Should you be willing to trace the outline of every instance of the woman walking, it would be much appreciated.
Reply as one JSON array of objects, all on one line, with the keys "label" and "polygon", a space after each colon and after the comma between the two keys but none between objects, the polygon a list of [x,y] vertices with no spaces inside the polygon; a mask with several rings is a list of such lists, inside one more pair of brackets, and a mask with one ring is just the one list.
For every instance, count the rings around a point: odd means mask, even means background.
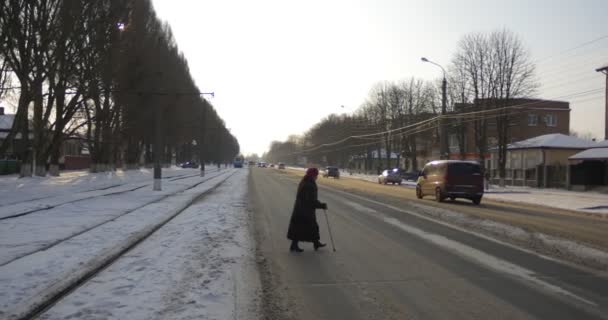
[{"label": "woman walking", "polygon": [[287,238],[292,241],[290,251],[295,252],[300,252],[304,251],[298,245],[298,241],[308,242],[312,242],[314,246],[315,251],[327,245],[320,242],[319,227],[316,218],[315,209],[327,209],[327,204],[319,201],[317,197],[317,187],[316,182],[319,172],[317,168],[309,168],[299,184],[294,207],[292,214],[288,231]]}]

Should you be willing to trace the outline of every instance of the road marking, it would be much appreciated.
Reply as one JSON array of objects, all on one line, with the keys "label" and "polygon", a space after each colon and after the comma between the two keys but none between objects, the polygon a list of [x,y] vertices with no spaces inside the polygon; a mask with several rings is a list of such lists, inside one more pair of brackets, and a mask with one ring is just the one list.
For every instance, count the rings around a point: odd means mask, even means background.
[{"label": "road marking", "polygon": [[[318,187],[325,189],[361,200],[388,208],[392,210],[411,215],[440,225],[484,239],[519,251],[534,255],[546,260],[562,264],[569,265],[557,259],[513,245],[477,232],[465,229],[455,225],[432,218],[422,214],[400,208],[395,206],[370,199],[351,193],[323,186]],[[420,204],[418,205],[425,206],[424,204]]]},{"label": "road marking", "polygon": [[540,286],[550,291],[567,296],[596,307],[599,305],[579,296],[560,287],[536,278],[534,272],[476,249],[463,244],[440,235],[429,233],[420,229],[405,224],[394,218],[383,216],[382,220],[422,239],[449,250],[494,270],[514,276],[518,277],[533,284]]},{"label": "road marking", "polygon": [[[586,299],[556,285],[544,281],[536,277],[534,272],[525,268],[481,251],[445,237],[441,235],[430,233],[406,224],[394,218],[379,213],[378,211],[359,204],[343,200],[342,202],[360,212],[381,220],[415,236],[456,253],[490,269],[517,277],[554,293],[561,294],[587,304],[598,307],[596,303]],[[445,223],[424,217],[416,213],[398,208],[372,200],[349,194],[351,196],[399,211],[415,215],[437,223],[443,224]]]},{"label": "road marking", "polygon": [[373,209],[369,208],[354,202],[346,202],[345,200],[344,205],[345,203],[348,207],[349,206],[358,211],[369,213],[377,213],[377,211]]}]

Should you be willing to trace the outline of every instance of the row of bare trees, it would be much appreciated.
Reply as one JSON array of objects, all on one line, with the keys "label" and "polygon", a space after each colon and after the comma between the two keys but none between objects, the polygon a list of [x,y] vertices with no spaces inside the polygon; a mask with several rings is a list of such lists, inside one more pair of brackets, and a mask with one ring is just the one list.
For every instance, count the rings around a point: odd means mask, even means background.
[{"label": "row of bare trees", "polygon": [[[349,159],[365,158],[366,170],[375,170],[368,166],[373,154],[388,167],[400,164],[399,157],[403,158],[405,166],[413,170],[418,170],[418,154],[426,154],[432,158],[431,149],[439,140],[439,124],[441,100],[440,81],[429,82],[414,78],[398,82],[382,82],[375,85],[370,91],[369,97],[357,111],[350,115],[331,115],[317,123],[300,138],[285,142],[272,142],[268,155],[280,161],[292,160],[295,155],[306,156],[312,163],[328,163],[347,167]],[[512,120],[514,99],[532,96],[538,86],[535,76],[535,68],[530,55],[520,39],[507,29],[489,33],[477,33],[464,36],[459,43],[448,70],[448,117],[446,134],[454,135],[457,139],[460,158],[466,153],[465,142],[467,134],[474,136],[475,148],[481,164],[492,147],[498,148],[498,165],[500,177],[505,177],[506,151],[510,139],[509,124]],[[397,163],[391,163],[391,153],[397,154]]]},{"label": "row of bare trees", "polygon": [[[483,166],[490,147],[496,147],[498,151],[498,169],[502,184],[506,175],[507,147],[510,142],[510,125],[512,121],[513,110],[508,107],[514,104],[513,99],[533,96],[539,86],[535,74],[535,67],[530,54],[519,37],[507,30],[500,30],[488,34],[478,33],[467,35],[460,41],[450,68],[450,72],[454,101],[460,100],[463,105],[470,105],[461,112],[478,112],[479,116],[473,122],[475,144],[480,162]],[[490,145],[489,134],[496,142]]]},{"label": "row of bare trees", "polygon": [[440,95],[436,84],[418,79],[412,78],[399,82],[380,82],[373,86],[365,103],[353,114],[331,115],[323,119],[300,137],[292,136],[285,142],[273,141],[266,156],[269,161],[295,163],[298,156],[306,156],[308,161],[314,163],[327,163],[347,167],[354,156],[364,160],[366,170],[376,170],[372,166],[374,158],[384,162],[383,166],[390,167],[399,163],[399,159],[393,160],[389,155],[393,153],[405,159],[407,164],[415,170],[417,165],[417,151],[425,139],[418,139],[415,131],[402,129],[419,122],[435,117],[440,110],[439,103]]},{"label": "row of bare trees", "polygon": [[[137,167],[142,159],[151,164],[153,151],[162,153],[166,163],[175,155],[183,160],[196,157],[204,161],[227,161],[239,153],[238,141],[229,131],[211,104],[202,96],[192,78],[185,58],[179,50],[168,25],[157,18],[150,0],[110,0],[88,1],[64,0],[1,0],[0,5],[0,99],[14,99],[16,103],[15,119],[7,138],[0,141],[0,158],[7,157],[9,153],[21,160],[22,176],[31,175],[32,166],[36,175],[45,175],[48,166],[52,175],[57,175],[62,145],[66,139],[82,139],[90,152],[93,171],[107,170],[122,166],[129,168]],[[160,150],[153,150],[153,139],[157,129],[162,139]]]}]

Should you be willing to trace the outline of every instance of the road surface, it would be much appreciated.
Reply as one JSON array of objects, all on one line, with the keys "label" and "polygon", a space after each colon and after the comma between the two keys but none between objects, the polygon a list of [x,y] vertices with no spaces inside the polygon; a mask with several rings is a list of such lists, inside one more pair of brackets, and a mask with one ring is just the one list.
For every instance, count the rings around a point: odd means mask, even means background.
[{"label": "road surface", "polygon": [[[384,201],[383,196],[378,194],[371,196],[353,194],[327,185],[320,185],[319,199],[329,204],[328,214],[336,245],[337,252],[332,252],[331,245],[315,253],[310,244],[303,244],[304,253],[289,253],[286,233],[295,195],[298,177],[276,170],[253,168],[249,180],[249,199],[255,216],[260,260],[264,269],[266,318],[276,319],[603,319],[608,315],[608,279],[594,273],[563,264],[462,230],[415,214],[405,198],[397,206],[394,199]],[[322,241],[330,242],[322,210],[317,215],[321,230]]]}]

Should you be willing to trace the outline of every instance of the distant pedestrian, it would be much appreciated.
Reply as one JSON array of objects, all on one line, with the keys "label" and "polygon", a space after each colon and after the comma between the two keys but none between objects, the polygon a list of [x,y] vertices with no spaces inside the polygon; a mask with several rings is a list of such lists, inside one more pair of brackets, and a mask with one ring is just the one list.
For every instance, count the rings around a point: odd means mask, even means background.
[{"label": "distant pedestrian", "polygon": [[320,242],[319,226],[317,222],[315,213],[316,209],[327,209],[327,204],[319,201],[317,197],[318,188],[316,182],[319,172],[318,168],[309,168],[299,184],[287,235],[287,238],[291,240],[291,244],[290,251],[295,252],[300,252],[304,251],[297,245],[300,241],[313,243],[315,251],[319,248],[326,246],[326,244]]}]

